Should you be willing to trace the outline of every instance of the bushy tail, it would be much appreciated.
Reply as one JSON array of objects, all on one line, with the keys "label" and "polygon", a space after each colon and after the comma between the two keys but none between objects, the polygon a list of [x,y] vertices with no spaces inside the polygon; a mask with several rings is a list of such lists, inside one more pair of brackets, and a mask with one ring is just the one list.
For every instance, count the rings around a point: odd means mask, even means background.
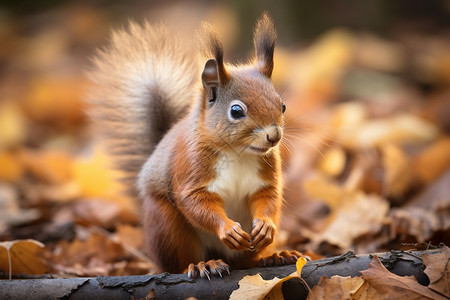
[{"label": "bushy tail", "polygon": [[127,30],[121,30],[113,33],[109,45],[104,49],[99,51],[94,60],[94,68],[89,72],[89,76],[95,85],[89,94],[88,101],[88,113],[93,121],[95,127],[106,140],[108,149],[114,157],[115,166],[124,172],[124,179],[127,186],[135,193],[135,180],[141,168],[156,146],[170,127],[186,114],[193,101],[198,90],[196,85],[200,75],[199,63],[193,47],[193,43],[161,26],[139,25],[130,22]]}]

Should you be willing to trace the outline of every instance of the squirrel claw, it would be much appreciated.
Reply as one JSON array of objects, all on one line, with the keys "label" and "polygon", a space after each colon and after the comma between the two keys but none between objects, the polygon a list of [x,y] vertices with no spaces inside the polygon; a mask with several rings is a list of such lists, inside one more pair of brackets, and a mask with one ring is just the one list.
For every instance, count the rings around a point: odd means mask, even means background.
[{"label": "squirrel claw", "polygon": [[211,280],[211,274],[219,277],[223,278],[223,270],[230,274],[230,270],[228,265],[220,259],[217,260],[210,260],[206,262],[202,261],[197,264],[196,265],[192,263],[189,265],[186,273],[190,279],[194,279],[198,277],[199,274],[201,278]]}]

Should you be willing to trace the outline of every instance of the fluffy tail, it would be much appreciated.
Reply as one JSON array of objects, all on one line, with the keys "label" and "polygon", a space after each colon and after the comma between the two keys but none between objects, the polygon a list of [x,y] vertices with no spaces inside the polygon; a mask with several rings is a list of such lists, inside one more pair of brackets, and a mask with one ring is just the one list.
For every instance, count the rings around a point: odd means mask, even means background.
[{"label": "fluffy tail", "polygon": [[170,127],[186,114],[193,101],[198,90],[195,85],[200,77],[200,71],[196,51],[191,47],[193,43],[161,26],[139,25],[130,22],[128,29],[113,32],[109,45],[104,49],[99,51],[94,60],[94,68],[89,72],[89,76],[95,85],[88,97],[88,113],[93,121],[96,128],[106,140],[108,149],[114,157],[115,166],[124,172],[124,180],[127,186],[135,193],[135,180],[141,168],[156,146]]}]

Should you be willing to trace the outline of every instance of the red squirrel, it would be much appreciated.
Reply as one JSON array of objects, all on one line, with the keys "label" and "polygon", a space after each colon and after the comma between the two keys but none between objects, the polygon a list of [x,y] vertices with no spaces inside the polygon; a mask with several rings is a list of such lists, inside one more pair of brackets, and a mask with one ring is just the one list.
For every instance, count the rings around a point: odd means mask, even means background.
[{"label": "red squirrel", "polygon": [[[137,25],[130,22],[129,29],[114,32],[109,45],[96,56],[90,78],[96,83],[89,100],[91,117],[107,138],[109,148],[117,163],[117,167],[126,173],[125,181],[136,190],[143,202],[143,227],[148,253],[160,271],[175,273],[186,271],[190,278],[219,276],[233,268],[246,268],[264,264],[269,265],[294,263],[300,253],[284,251],[266,257],[262,254],[273,241],[277,230],[282,202],[282,176],[279,145],[283,134],[285,104],[271,82],[276,34],[272,20],[264,13],[254,29],[255,59],[246,65],[224,64],[222,44],[212,26],[205,25],[196,43],[187,43],[184,37],[168,30],[165,26]],[[194,50],[191,45],[203,47],[202,51]]]}]

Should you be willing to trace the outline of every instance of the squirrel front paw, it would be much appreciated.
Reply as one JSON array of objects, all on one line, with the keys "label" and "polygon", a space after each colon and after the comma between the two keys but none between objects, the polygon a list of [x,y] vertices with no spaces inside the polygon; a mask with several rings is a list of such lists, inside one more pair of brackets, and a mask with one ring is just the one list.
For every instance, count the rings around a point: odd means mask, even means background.
[{"label": "squirrel front paw", "polygon": [[252,242],[250,248],[253,251],[258,251],[264,248],[273,242],[274,236],[277,228],[273,222],[269,219],[263,219],[255,218],[253,222],[253,228],[251,234]]},{"label": "squirrel front paw", "polygon": [[219,229],[218,236],[221,241],[231,249],[238,250],[246,250],[250,249],[250,244],[251,236],[246,232],[242,229],[240,223],[231,221],[224,225]]}]

